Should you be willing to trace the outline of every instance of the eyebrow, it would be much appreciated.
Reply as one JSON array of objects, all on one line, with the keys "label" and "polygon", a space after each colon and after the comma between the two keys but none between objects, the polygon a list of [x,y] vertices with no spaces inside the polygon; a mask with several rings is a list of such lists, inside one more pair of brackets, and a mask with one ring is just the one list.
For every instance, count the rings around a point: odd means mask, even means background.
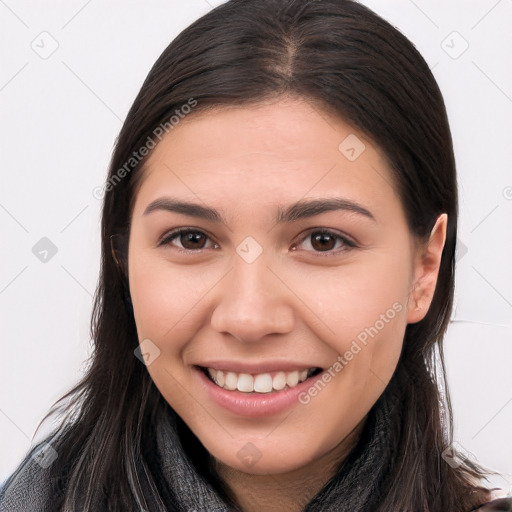
[{"label": "eyebrow", "polygon": [[[340,210],[356,213],[375,221],[376,219],[370,211],[361,205],[353,201],[347,199],[333,197],[335,198],[321,198],[309,200],[302,200],[292,204],[285,208],[278,207],[275,222],[279,224],[295,221],[301,219],[315,216],[327,212]],[[222,214],[217,210],[213,208],[169,197],[164,197],[155,200],[148,205],[144,211],[143,216],[147,215],[152,212],[161,210],[172,212],[203,219],[214,222],[227,224],[226,220]]]}]

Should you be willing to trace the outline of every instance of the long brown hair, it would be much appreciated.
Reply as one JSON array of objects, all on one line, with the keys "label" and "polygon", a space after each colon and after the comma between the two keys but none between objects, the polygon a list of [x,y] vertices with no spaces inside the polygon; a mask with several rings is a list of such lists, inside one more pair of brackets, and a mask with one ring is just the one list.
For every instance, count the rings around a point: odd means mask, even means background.
[{"label": "long brown hair", "polygon": [[[94,350],[87,373],[81,382],[62,398],[73,413],[61,426],[55,448],[61,455],[50,469],[62,486],[58,498],[66,511],[87,510],[98,496],[113,510],[137,510],[151,505],[151,510],[179,510],[179,504],[165,504],[148,463],[143,438],[158,408],[166,406],[143,364],[133,355],[138,343],[126,274],[130,218],[137,185],[145,160],[131,158],[170,116],[193,98],[195,112],[225,105],[246,105],[285,95],[297,95],[351,123],[382,149],[390,164],[412,234],[422,239],[429,234],[439,213],[448,213],[447,235],[434,299],[424,320],[407,326],[401,358],[388,388],[400,396],[400,423],[394,426],[399,448],[393,461],[379,507],[380,512],[466,512],[486,500],[484,490],[477,484],[483,474],[477,466],[463,461],[456,469],[442,459],[442,453],[452,442],[451,409],[447,389],[442,396],[438,386],[445,383],[442,343],[452,308],[457,220],[457,183],[451,136],[442,95],[428,65],[406,37],[369,9],[351,0],[230,0],[191,24],[172,41],[152,67],[123,124],[111,160],[102,214],[102,260],[91,325]],[[140,482],[145,481],[153,496],[143,495]],[[440,364],[434,365],[435,351],[439,352]],[[85,501],[77,502],[80,491],[86,496]],[[113,259],[112,246],[119,264]]]}]

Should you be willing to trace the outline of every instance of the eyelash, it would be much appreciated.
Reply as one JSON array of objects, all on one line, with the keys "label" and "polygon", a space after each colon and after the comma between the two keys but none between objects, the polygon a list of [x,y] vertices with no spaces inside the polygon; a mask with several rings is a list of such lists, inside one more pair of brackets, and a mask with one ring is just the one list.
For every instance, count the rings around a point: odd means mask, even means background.
[{"label": "eyelash", "polygon": [[[302,243],[308,239],[311,235],[316,234],[328,235],[342,241],[344,248],[333,249],[326,251],[312,251],[320,256],[330,256],[339,254],[341,252],[349,251],[358,247],[358,245],[352,240],[335,232],[328,229],[314,228],[309,230],[307,234],[298,242],[298,244]],[[199,229],[187,228],[178,228],[166,234],[157,245],[158,247],[168,245],[179,251],[179,252],[188,254],[201,252],[207,249],[204,248],[198,249],[188,249],[172,246],[171,241],[182,235],[192,233],[200,233],[210,239],[208,235]]]}]

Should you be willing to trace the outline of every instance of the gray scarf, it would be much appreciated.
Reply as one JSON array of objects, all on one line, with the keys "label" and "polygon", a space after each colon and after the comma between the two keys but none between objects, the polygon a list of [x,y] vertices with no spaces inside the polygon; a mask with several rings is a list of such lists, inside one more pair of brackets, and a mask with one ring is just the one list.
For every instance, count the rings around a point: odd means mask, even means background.
[{"label": "gray scarf", "polygon": [[[374,509],[379,500],[379,493],[393,455],[394,449],[391,432],[393,416],[397,416],[396,396],[384,394],[375,405],[370,413],[359,442],[352,451],[341,467],[339,476],[324,487],[305,508],[303,512],[367,512]],[[201,474],[197,471],[183,446],[176,427],[176,418],[172,415],[162,415],[155,429],[163,474],[167,482],[179,500],[183,510],[202,512],[232,512],[236,510],[228,505]]]},{"label": "gray scarf", "polygon": [[[341,478],[332,481],[309,503],[303,512],[368,512],[378,500],[378,490],[385,475],[392,453],[390,430],[391,418],[396,413],[389,400],[382,396],[370,413],[359,443],[348,456],[341,469]],[[204,476],[197,470],[183,445],[177,426],[178,419],[171,409],[161,409],[154,427],[154,441],[158,465],[155,470],[174,496],[181,510],[188,512],[232,512],[236,509],[228,505]],[[54,482],[50,481],[49,467],[44,467],[46,444],[30,456],[27,456],[10,478],[0,490],[0,512],[56,512],[49,504],[55,496]],[[148,497],[147,505],[140,508],[145,512],[154,512],[163,508],[153,501],[145,480],[140,480],[144,495]],[[103,507],[98,503],[95,507],[98,511]]]},{"label": "gray scarf", "polygon": [[[370,412],[360,440],[339,469],[337,477],[332,479],[311,501],[302,512],[370,512],[378,508],[388,468],[392,462],[396,447],[392,442],[392,431],[400,421],[396,395],[384,392]],[[167,503],[173,502],[174,508],[184,512],[232,512],[236,510],[225,502],[212,484],[197,470],[183,445],[177,426],[177,416],[168,408],[166,414],[161,414],[154,428],[153,440],[157,464],[155,472],[162,485],[159,489],[168,488],[167,492],[174,495]],[[49,504],[55,492],[54,483],[50,481],[48,469],[38,462],[38,450],[31,456],[27,456],[10,478],[0,488],[0,512],[56,512]],[[478,512],[503,511],[512,512],[512,498],[498,499],[478,509]],[[153,512],[167,508],[149,500],[143,512]],[[145,496],[150,496],[152,492],[144,492]],[[145,482],[140,481],[144,491]]]}]

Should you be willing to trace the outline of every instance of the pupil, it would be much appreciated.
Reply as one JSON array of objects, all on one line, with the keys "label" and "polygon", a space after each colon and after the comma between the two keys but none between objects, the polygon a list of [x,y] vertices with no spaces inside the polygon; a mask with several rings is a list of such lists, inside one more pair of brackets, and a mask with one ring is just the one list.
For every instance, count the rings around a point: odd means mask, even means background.
[{"label": "pupil", "polygon": [[[182,245],[186,248],[193,248],[191,249],[197,248],[197,244],[195,248],[193,246],[195,243],[196,245],[198,241],[199,243],[202,236],[204,238],[202,234],[197,232],[191,232],[184,235],[183,235],[185,239],[185,244],[182,238]],[[187,247],[186,244],[188,243],[190,242],[192,243],[192,247]]]},{"label": "pupil", "polygon": [[[315,249],[326,250],[332,249],[333,248],[333,244],[334,238],[329,234],[325,233],[322,233],[314,235],[313,240],[313,244],[312,244]],[[315,243],[319,243],[319,247],[315,246]]]}]

